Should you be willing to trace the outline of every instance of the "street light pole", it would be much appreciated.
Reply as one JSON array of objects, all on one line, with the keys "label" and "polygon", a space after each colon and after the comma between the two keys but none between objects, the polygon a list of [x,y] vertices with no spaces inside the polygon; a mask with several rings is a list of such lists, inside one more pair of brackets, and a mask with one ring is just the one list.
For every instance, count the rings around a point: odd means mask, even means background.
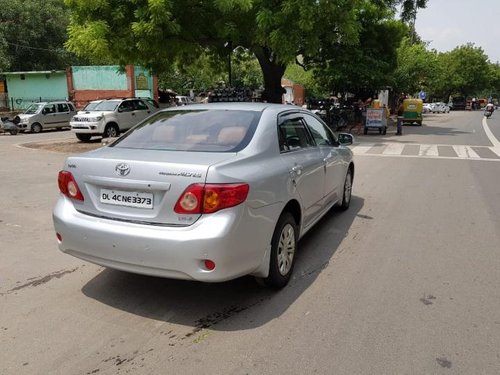
[{"label": "street light pole", "polygon": [[233,51],[232,42],[230,41],[226,42],[223,46],[229,49],[228,58],[228,79],[229,87],[232,87],[232,75],[231,56]]}]

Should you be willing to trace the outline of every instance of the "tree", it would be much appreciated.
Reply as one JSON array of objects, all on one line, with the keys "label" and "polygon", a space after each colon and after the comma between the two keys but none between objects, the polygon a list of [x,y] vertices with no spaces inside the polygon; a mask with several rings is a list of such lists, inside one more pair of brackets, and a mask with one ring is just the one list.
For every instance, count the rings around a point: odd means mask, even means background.
[{"label": "tree", "polygon": [[69,13],[62,0],[0,0],[0,71],[12,70],[21,71],[40,70],[63,69],[74,60],[74,56],[64,50],[64,44],[67,38],[66,29],[68,25]]},{"label": "tree", "polygon": [[[359,4],[368,0],[210,0],[64,0],[72,12],[69,30],[70,38],[66,45],[68,49],[82,56],[89,56],[95,61],[114,61],[124,65],[128,63],[137,63],[151,68],[158,73],[164,70],[175,61],[191,62],[205,49],[223,56],[233,52],[223,45],[240,46],[252,52],[258,61],[263,74],[265,93],[270,102],[281,102],[281,79],[287,65],[295,60],[297,56],[315,56],[322,44],[331,43],[355,44],[358,40],[360,15],[356,11]],[[372,0],[372,2],[392,6],[403,0]]]},{"label": "tree", "polygon": [[173,63],[159,74],[159,87],[163,89],[171,89],[181,95],[187,94],[191,89],[197,92],[205,91],[213,87],[214,83],[222,81],[227,77],[227,72],[220,58],[207,53],[203,53],[190,64],[183,64],[179,62]]},{"label": "tree", "polygon": [[405,38],[401,43],[397,51],[397,67],[394,73],[394,88],[396,92],[403,92],[413,94],[421,90],[427,91],[432,95],[436,93],[439,83],[435,80],[442,75],[439,69],[436,53],[432,51],[427,51],[427,45],[421,42],[412,44],[409,38]]},{"label": "tree", "polygon": [[488,74],[490,70],[489,65],[488,58],[481,47],[475,47],[473,43],[468,44],[457,47],[450,52],[439,54],[439,58],[443,68],[441,72],[444,81],[449,88],[450,94],[471,95],[475,95],[489,85]]},{"label": "tree", "polygon": [[[241,46],[249,50],[256,56],[263,74],[265,91],[269,100],[273,102],[281,101],[281,78],[287,65],[299,55],[307,56],[317,54],[321,43],[343,42],[347,44],[357,43],[358,29],[356,7],[361,0],[346,1],[342,0],[211,0],[102,0],[98,1],[76,0],[65,0],[72,12],[67,48],[81,55],[91,54],[94,61],[116,61],[123,65],[127,63],[139,63],[160,72],[175,60],[192,61],[205,47],[222,56],[232,52],[223,47],[229,43],[234,47]],[[376,0],[389,6],[401,1]]]},{"label": "tree", "polygon": [[397,64],[397,49],[407,29],[403,23],[394,19],[394,13],[386,6],[367,1],[363,1],[357,11],[359,20],[359,43],[355,45],[339,42],[334,44],[326,43],[321,46],[321,52],[317,55],[306,60],[307,64],[315,68],[315,76],[325,89],[332,93],[350,93],[359,96],[371,96],[373,92],[393,85],[393,73]]}]

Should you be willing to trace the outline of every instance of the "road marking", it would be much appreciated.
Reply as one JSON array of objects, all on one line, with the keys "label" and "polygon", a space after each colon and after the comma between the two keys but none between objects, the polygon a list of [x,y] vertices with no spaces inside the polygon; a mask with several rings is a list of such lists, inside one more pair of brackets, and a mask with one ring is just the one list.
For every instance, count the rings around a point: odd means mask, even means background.
[{"label": "road marking", "polygon": [[357,154],[362,155],[360,154],[364,154],[374,146],[374,144],[362,144],[354,146],[356,149]]},{"label": "road marking", "polygon": [[419,157],[420,156],[439,156],[437,145],[420,145]]},{"label": "road marking", "polygon": [[484,146],[450,145],[406,144],[396,142],[391,142],[387,143],[380,143],[374,144],[362,143],[351,146],[351,149],[354,155],[392,157],[425,158],[464,160],[500,161],[500,148]]},{"label": "road marking", "polygon": [[384,155],[401,155],[405,146],[405,144],[399,143],[389,143],[383,152]]},{"label": "road marking", "polygon": [[498,155],[500,156],[499,151],[500,153],[500,141],[498,141],[491,131],[487,123],[486,117],[483,117],[482,125],[485,132],[490,141],[493,145],[493,148],[496,149],[491,151],[493,151]]},{"label": "road marking", "polygon": [[473,158],[479,158],[479,156],[471,147],[462,145],[453,145],[452,147],[457,154],[459,158],[468,158],[466,159]]}]

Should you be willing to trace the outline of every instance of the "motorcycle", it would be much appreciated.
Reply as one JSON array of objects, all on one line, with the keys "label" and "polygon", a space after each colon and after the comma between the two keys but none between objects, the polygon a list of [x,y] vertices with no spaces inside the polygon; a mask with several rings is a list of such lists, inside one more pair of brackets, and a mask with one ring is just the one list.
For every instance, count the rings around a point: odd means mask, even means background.
[{"label": "motorcycle", "polygon": [[485,109],[484,114],[484,115],[486,118],[490,118],[493,112],[493,109]]},{"label": "motorcycle", "polygon": [[0,118],[0,133],[9,133],[12,135],[17,135],[18,133],[18,127],[13,123],[9,121],[5,118]]}]

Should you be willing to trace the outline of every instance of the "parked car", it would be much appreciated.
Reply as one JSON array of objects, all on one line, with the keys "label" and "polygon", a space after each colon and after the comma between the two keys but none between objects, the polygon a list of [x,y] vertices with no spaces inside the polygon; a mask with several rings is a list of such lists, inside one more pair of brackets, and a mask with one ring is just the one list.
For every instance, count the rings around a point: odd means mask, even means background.
[{"label": "parked car", "polygon": [[175,100],[177,106],[182,106],[186,105],[193,104],[193,103],[190,97],[186,96],[177,96],[176,95]]},{"label": "parked car", "polygon": [[23,113],[18,115],[14,118],[14,122],[18,127],[20,131],[30,131],[34,133],[38,133],[45,129],[58,129],[70,126],[69,122],[76,113],[73,103],[66,101],[54,101],[50,102],[44,102],[34,103],[27,108]]},{"label": "parked car", "polygon": [[272,287],[281,288],[288,282],[294,266],[299,239],[335,205],[346,211],[350,204],[354,170],[352,151],[344,146],[353,143],[353,135],[341,133],[337,138],[324,122],[309,111],[294,106],[260,103],[214,103],[164,109],[150,117],[107,146],[81,155],[68,157],[58,178],[60,196],[53,212],[54,225],[60,250],[90,262],[125,271],[162,277],[210,282],[219,282],[250,274]]},{"label": "parked car", "polygon": [[433,104],[434,103],[424,103],[423,106],[423,113],[428,113],[432,112]]},{"label": "parked car", "polygon": [[70,123],[71,129],[80,141],[88,142],[93,136],[112,137],[116,137],[122,132],[129,129],[159,109],[155,107],[148,101],[137,98],[126,98],[124,99],[113,99],[90,102],[85,108],[86,109],[73,117]]},{"label": "parked car", "polygon": [[450,107],[445,103],[441,102],[437,102],[432,104],[432,108],[431,109],[432,113],[449,113],[450,111]]}]

